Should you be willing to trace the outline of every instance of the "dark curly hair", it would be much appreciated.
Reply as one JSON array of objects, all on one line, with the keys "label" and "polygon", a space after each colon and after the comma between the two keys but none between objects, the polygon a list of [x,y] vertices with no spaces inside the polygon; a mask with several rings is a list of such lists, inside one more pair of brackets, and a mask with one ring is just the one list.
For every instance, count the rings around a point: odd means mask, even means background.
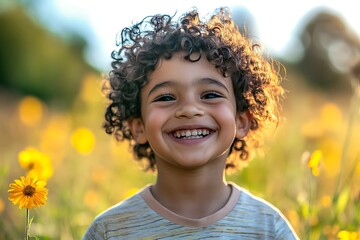
[{"label": "dark curly hair", "polygon": [[115,136],[118,141],[129,140],[137,160],[148,160],[147,169],[156,170],[155,156],[148,143],[144,144],[139,144],[134,141],[128,125],[127,121],[134,118],[141,118],[141,105],[140,92],[142,88],[148,81],[148,73],[155,70],[160,59],[170,59],[173,54],[181,51],[186,53],[185,59],[189,61],[196,61],[200,59],[196,53],[202,53],[207,59],[223,76],[231,78],[235,92],[237,112],[249,111],[251,118],[251,128],[245,139],[235,139],[232,145],[230,153],[238,153],[235,158],[228,158],[227,167],[236,167],[241,162],[249,159],[249,150],[257,146],[260,140],[259,135],[264,127],[271,125],[277,125],[280,101],[283,95],[283,89],[280,85],[279,63],[269,58],[265,58],[262,53],[259,44],[252,43],[249,39],[242,35],[232,19],[228,8],[219,8],[207,21],[201,20],[196,8],[180,17],[178,21],[174,21],[174,16],[166,15],[158,15],[146,17],[140,22],[128,28],[124,28],[119,36],[118,50],[112,52],[112,69],[104,85],[104,90],[110,102],[106,109],[104,127],[106,132]]}]

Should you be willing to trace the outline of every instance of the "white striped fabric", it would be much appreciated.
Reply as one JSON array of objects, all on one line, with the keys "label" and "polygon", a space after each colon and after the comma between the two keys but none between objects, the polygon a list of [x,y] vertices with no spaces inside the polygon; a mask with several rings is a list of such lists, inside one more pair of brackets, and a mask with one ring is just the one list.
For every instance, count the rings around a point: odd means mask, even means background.
[{"label": "white striped fabric", "polygon": [[250,239],[284,239],[288,240],[299,239],[288,222],[278,209],[273,206],[269,203],[253,195],[246,190],[241,188],[232,182],[232,194],[227,204],[217,212],[207,217],[200,219],[193,219],[185,218],[174,213],[162,206],[155,200],[150,192],[150,187],[148,186],[133,196],[107,210],[98,216],[91,225],[83,236],[83,240],[120,239]]}]

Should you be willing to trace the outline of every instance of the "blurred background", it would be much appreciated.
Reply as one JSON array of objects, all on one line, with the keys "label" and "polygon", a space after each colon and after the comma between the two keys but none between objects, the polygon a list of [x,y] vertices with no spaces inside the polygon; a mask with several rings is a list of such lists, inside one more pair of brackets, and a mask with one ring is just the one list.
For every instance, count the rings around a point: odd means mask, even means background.
[{"label": "blurred background", "polygon": [[[156,1],[134,0],[130,2],[105,0],[101,1],[41,0],[1,0],[0,8],[0,239],[18,239],[23,236],[25,212],[8,202],[8,185],[29,171],[42,170],[42,178],[48,182],[49,194],[47,204],[30,212],[34,219],[31,229],[32,234],[42,239],[79,239],[95,216],[108,207],[120,201],[155,180],[154,174],[144,172],[132,159],[127,143],[119,144],[101,128],[106,102],[101,93],[101,82],[110,70],[111,52],[116,49],[116,35],[123,28],[151,14],[185,12],[195,5],[204,16],[220,6],[218,1]],[[287,70],[283,85],[287,90],[287,97],[283,108],[284,119],[266,141],[266,147],[242,170],[228,175],[228,179],[246,188],[276,205],[291,222],[301,239],[360,239],[360,38],[360,15],[353,1],[224,1],[220,5],[231,7],[235,20],[239,26],[246,26],[248,36],[263,45],[266,53],[282,63]],[[25,165],[27,161],[34,161],[34,165]]]}]

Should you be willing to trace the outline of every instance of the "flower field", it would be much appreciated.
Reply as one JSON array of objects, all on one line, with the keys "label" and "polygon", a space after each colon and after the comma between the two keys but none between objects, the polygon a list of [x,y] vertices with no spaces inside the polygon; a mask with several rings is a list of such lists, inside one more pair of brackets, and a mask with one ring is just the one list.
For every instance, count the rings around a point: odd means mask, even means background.
[{"label": "flower field", "polygon": [[[24,229],[24,214],[8,200],[9,184],[24,175],[35,176],[47,183],[48,194],[46,204],[38,208],[32,209],[30,213],[33,218],[30,231],[32,235],[42,239],[59,239],[64,240],[79,239],[95,216],[108,207],[124,199],[155,179],[153,173],[146,173],[133,160],[127,143],[116,143],[114,139],[106,134],[101,127],[106,103],[101,93],[101,76],[90,74],[81,79],[82,87],[71,108],[66,109],[48,104],[33,96],[24,96],[0,90],[0,239],[23,239]],[[257,152],[253,160],[240,171],[227,174],[227,178],[271,202],[281,210],[291,222],[301,239],[360,239],[360,92],[359,85],[354,86],[352,96],[327,95],[314,91],[292,80],[296,76],[288,76],[287,97],[284,103],[284,119],[279,125],[275,132],[270,132],[261,151]]]}]

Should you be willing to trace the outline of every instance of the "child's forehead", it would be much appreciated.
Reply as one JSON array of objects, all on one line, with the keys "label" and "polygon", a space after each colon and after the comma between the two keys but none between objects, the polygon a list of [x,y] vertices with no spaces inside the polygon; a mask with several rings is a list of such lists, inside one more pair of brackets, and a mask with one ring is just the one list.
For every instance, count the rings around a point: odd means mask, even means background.
[{"label": "child's forehead", "polygon": [[216,67],[208,61],[205,53],[196,52],[191,54],[187,54],[186,52],[176,52],[168,59],[163,57],[159,58],[158,62],[154,70],[148,73],[148,80],[151,80],[154,76],[159,77],[159,76],[170,77],[178,77],[178,78],[191,76],[198,75],[202,75],[207,76],[205,75],[217,76],[222,77],[222,75]]},{"label": "child's forehead", "polygon": [[203,51],[200,51],[189,53],[186,51],[180,51],[178,52],[174,52],[172,53],[170,58],[166,58],[165,56],[160,56],[154,70],[150,73],[157,71],[162,68],[166,68],[170,65],[176,65],[177,67],[176,69],[182,66],[188,66],[194,68],[205,67],[209,69],[209,71],[217,70],[214,64],[210,63],[210,62],[207,58],[207,52]]},{"label": "child's forehead", "polygon": [[199,86],[210,85],[217,86],[226,86],[226,90],[232,88],[232,80],[228,77],[224,77],[216,67],[208,61],[205,55],[198,53],[194,55],[198,60],[193,62],[189,59],[185,59],[186,54],[182,53],[176,53],[170,59],[166,59],[162,58],[159,62],[157,66],[154,71],[150,72],[147,76],[147,82],[142,89],[147,92],[155,86],[167,87],[192,86],[192,87]]}]

